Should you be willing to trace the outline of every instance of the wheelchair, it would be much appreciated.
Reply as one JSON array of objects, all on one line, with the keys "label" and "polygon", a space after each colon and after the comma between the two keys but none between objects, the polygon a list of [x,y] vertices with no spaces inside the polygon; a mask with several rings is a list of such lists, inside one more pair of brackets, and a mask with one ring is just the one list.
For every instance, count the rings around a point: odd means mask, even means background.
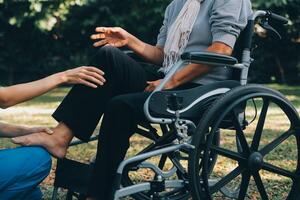
[{"label": "wheelchair", "polygon": [[[275,20],[284,24],[288,22],[285,18],[270,12],[261,10],[253,13],[245,29],[241,34],[234,50],[234,57],[205,52],[194,52],[184,53],[181,57],[181,61],[174,66],[159,85],[150,95],[144,105],[144,112],[149,122],[140,125],[136,132],[153,142],[134,156],[124,160],[119,166],[112,191],[114,200],[121,199],[129,196],[135,199],[142,200],[169,199],[173,200],[190,199],[200,200],[221,199],[270,199],[272,191],[280,189],[285,191],[276,198],[292,200],[300,199],[300,160],[298,154],[300,142],[300,119],[297,111],[293,106],[281,93],[263,86],[254,84],[247,84],[248,71],[252,61],[251,54],[254,25],[258,22],[266,29],[277,32],[268,24],[269,20]],[[163,87],[183,63],[195,63],[231,67],[233,74],[233,80],[222,81],[203,86],[177,91],[163,91]],[[68,189],[67,199],[84,199],[86,194],[86,187],[93,165],[79,163],[68,159],[58,160],[52,200],[56,199],[58,187]],[[280,116],[280,121],[273,125],[267,123],[273,116],[267,112],[271,109]],[[292,158],[286,158],[280,154],[287,150]],[[279,183],[279,176],[285,181]],[[290,148],[293,143],[296,149]],[[160,125],[161,133],[157,130]]]}]

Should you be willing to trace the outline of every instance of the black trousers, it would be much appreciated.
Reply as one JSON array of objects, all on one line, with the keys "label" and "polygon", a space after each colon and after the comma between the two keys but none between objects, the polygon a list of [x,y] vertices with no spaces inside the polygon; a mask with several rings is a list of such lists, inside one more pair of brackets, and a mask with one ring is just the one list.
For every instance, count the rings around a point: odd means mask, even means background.
[{"label": "black trousers", "polygon": [[53,116],[57,121],[65,123],[73,132],[76,137],[84,141],[88,141],[101,117],[104,114],[100,130],[95,167],[90,186],[90,195],[95,196],[99,199],[104,200],[108,200],[112,190],[112,186],[118,165],[124,158],[129,146],[129,139],[133,134],[138,123],[146,120],[143,111],[143,105],[149,94],[148,92],[143,92],[147,85],[147,81],[156,80],[163,78],[163,74],[157,72],[158,67],[153,65],[141,65],[135,61],[118,49],[110,46],[106,46],[101,48],[90,64],[98,67],[105,72],[106,83],[101,87],[95,89],[80,85],[75,85],[54,113]]}]

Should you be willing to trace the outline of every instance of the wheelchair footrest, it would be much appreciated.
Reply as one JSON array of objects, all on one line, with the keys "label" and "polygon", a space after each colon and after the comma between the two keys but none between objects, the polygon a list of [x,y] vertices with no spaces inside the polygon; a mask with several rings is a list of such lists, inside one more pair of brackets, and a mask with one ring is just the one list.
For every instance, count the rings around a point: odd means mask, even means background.
[{"label": "wheelchair footrest", "polygon": [[158,186],[157,184],[153,182],[153,183],[150,182],[142,183],[122,188],[116,191],[115,194],[114,200],[118,200],[123,197],[142,192],[151,191],[162,189],[177,189],[185,187],[188,183],[182,180],[167,180],[169,181],[165,181],[161,182]]}]

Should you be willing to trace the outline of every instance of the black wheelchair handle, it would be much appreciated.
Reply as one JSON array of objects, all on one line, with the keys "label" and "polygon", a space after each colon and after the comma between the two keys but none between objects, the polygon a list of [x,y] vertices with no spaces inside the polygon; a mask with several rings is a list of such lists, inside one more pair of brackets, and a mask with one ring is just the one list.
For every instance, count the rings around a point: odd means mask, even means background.
[{"label": "black wheelchair handle", "polygon": [[284,23],[282,24],[286,24],[290,21],[288,19],[284,17],[277,14],[270,12],[272,11],[267,11],[267,15],[271,18],[278,21]]}]

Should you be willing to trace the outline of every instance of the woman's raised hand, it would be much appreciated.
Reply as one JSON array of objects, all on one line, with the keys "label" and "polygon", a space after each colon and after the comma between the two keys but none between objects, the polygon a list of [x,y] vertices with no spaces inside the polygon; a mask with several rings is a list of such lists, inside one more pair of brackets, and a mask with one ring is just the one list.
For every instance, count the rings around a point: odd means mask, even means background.
[{"label": "woman's raised hand", "polygon": [[129,41],[130,35],[128,32],[123,29],[119,27],[98,27],[95,29],[96,33],[92,35],[91,34],[91,39],[95,41],[93,45],[95,46],[93,47],[99,47],[105,45],[110,45],[116,47],[122,47],[127,45]]},{"label": "woman's raised hand", "polygon": [[63,81],[63,83],[74,84],[81,84],[85,85],[89,87],[96,88],[99,86],[97,85],[104,85],[105,81],[106,81],[104,77],[104,72],[99,69],[95,67],[87,66],[81,66],[83,67],[79,67],[65,71],[60,74]]}]

